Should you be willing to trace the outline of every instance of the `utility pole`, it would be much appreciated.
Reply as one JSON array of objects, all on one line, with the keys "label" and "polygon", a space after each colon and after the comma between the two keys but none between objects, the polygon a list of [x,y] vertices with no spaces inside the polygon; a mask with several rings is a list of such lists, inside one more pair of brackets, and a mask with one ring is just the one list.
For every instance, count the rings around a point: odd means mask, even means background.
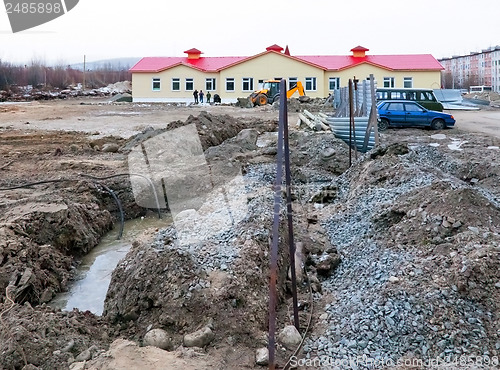
[{"label": "utility pole", "polygon": [[83,64],[83,76],[82,91],[86,90],[85,89],[85,83],[86,67],[86,55],[84,55]]}]

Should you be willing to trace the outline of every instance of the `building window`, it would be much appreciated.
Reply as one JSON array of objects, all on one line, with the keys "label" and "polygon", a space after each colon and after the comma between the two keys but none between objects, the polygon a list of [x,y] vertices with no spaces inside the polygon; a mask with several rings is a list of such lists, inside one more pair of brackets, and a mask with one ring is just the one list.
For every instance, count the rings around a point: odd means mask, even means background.
[{"label": "building window", "polygon": [[402,87],[407,88],[413,88],[413,78],[411,77],[404,77],[404,86]]},{"label": "building window", "polygon": [[215,91],[216,89],[216,79],[214,78],[206,78],[205,90],[208,91]]},{"label": "building window", "polygon": [[340,88],[340,78],[336,77],[330,77],[329,80],[329,90],[331,91],[336,90]]},{"label": "building window", "polygon": [[253,78],[243,78],[242,81],[242,90],[245,91],[253,91]]},{"label": "building window", "polygon": [[305,80],[305,90],[308,91],[316,91],[316,77],[306,77]]},{"label": "building window", "polygon": [[185,81],[185,90],[188,91],[193,91],[194,89],[194,83],[193,78],[186,78]]},{"label": "building window", "polygon": [[172,91],[180,91],[180,78],[172,78]]},{"label": "building window", "polygon": [[395,78],[393,77],[384,77],[384,88],[394,88],[395,86]]},{"label": "building window", "polygon": [[160,78],[153,78],[152,81],[152,90],[155,91],[160,91],[161,89],[161,85]]},{"label": "building window", "polygon": [[289,89],[290,89],[294,88],[297,84],[298,78],[296,77],[290,77],[289,80]]},{"label": "building window", "polygon": [[234,91],[235,88],[234,83],[234,78],[226,78],[226,91]]}]

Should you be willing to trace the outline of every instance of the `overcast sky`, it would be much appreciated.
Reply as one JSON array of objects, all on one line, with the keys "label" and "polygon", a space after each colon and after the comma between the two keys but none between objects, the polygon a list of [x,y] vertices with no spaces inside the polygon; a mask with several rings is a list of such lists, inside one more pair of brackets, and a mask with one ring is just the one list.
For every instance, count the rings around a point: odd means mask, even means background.
[{"label": "overcast sky", "polygon": [[28,63],[35,58],[50,64],[69,64],[83,61],[83,54],[90,61],[121,57],[164,56],[184,56],[183,51],[194,47],[204,52],[204,56],[250,56],[264,51],[266,47],[276,43],[282,47],[289,46],[292,55],[345,55],[350,53],[350,49],[358,45],[368,48],[372,54],[432,54],[437,58],[466,54],[500,44],[500,23],[498,19],[500,0],[350,0],[346,1],[326,0],[271,0],[267,1],[237,0],[138,0],[81,0],[76,7],[63,16],[33,29],[13,34],[4,7],[0,5],[0,60],[18,63]]}]

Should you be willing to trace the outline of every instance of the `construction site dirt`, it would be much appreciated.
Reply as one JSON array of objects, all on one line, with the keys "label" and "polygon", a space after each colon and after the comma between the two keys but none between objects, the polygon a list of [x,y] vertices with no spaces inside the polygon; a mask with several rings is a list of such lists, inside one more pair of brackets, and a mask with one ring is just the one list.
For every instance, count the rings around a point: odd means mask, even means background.
[{"label": "construction site dirt", "polygon": [[[275,179],[278,111],[271,105],[246,109],[233,106],[115,103],[94,97],[0,105],[0,369],[261,369],[266,362],[269,286],[269,251],[273,213],[273,183]],[[410,128],[385,130],[380,137],[380,146],[364,155],[358,153],[349,169],[349,147],[331,133],[297,126],[299,105],[289,113],[295,239],[298,251],[299,307],[302,342],[291,346],[280,332],[293,323],[285,230],[282,236],[279,260],[277,368],[378,368],[417,369],[419,364],[440,363],[456,368],[497,368],[500,355],[500,259],[500,111],[490,108],[472,112],[455,112],[456,128],[439,131]],[[173,169],[168,181],[187,192],[200,192],[207,182],[212,190],[195,209],[179,212],[163,226],[145,229],[113,272],[102,315],[76,309],[64,312],[49,305],[57,294],[70,288],[80,261],[123,217],[128,220],[156,214],[155,207],[143,207],[137,197],[130,168],[131,152],[148,149],[148,140],[172,136],[175,129],[194,127],[208,169],[195,165],[189,177]],[[175,197],[168,197],[160,212],[168,220]],[[231,222],[224,226],[223,207]],[[158,148],[157,156],[163,156],[167,146]],[[318,103],[317,111],[332,112]],[[214,219],[219,223],[216,232],[211,226]],[[202,181],[209,172],[210,182]]]}]

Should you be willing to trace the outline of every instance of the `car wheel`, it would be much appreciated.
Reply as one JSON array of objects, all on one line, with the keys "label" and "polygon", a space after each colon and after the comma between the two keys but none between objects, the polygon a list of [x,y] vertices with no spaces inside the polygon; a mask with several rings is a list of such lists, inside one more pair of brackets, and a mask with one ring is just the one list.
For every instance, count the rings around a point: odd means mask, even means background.
[{"label": "car wheel", "polygon": [[389,126],[389,121],[385,119],[381,119],[378,123],[378,130],[381,131],[386,131]]},{"label": "car wheel", "polygon": [[431,124],[431,128],[434,130],[441,130],[445,128],[445,122],[441,119],[435,119]]}]

